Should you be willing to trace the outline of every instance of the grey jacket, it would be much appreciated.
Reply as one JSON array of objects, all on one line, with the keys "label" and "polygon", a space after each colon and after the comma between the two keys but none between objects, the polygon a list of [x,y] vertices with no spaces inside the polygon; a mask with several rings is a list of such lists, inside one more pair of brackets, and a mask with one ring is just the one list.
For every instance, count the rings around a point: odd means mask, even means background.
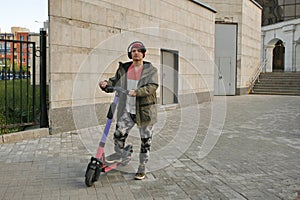
[{"label": "grey jacket", "polygon": [[[157,69],[149,62],[143,61],[143,68],[140,80],[139,80],[136,91],[137,96],[136,97],[136,122],[139,127],[143,127],[145,126],[152,125],[157,122],[157,108],[156,106],[157,102],[156,91],[158,87],[158,76]],[[121,61],[114,77],[109,78],[108,82],[108,86],[119,86],[127,90],[127,73],[128,69],[132,63],[132,62],[121,63]],[[127,98],[126,94],[120,93],[119,96],[119,102],[117,112],[117,118],[119,119],[123,113],[126,105],[126,98]],[[104,91],[109,92],[106,88]]]}]

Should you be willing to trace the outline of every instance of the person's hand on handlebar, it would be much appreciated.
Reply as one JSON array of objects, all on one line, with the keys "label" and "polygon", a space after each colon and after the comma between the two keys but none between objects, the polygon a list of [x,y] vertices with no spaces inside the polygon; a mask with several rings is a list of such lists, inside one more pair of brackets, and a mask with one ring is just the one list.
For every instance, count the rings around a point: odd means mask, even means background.
[{"label": "person's hand on handlebar", "polygon": [[100,81],[99,83],[99,87],[103,90],[107,87],[107,81]]},{"label": "person's hand on handlebar", "polygon": [[128,92],[129,96],[134,97],[136,97],[136,91],[134,90],[129,90],[129,94]]},{"label": "person's hand on handlebar", "polygon": [[107,91],[111,90],[112,93],[114,90],[118,90],[116,91],[120,90],[120,92],[125,93],[130,96],[132,97],[136,97],[136,95],[137,95],[135,90],[127,90],[123,89],[120,87],[115,87],[109,86],[109,88],[108,88],[108,84],[106,80],[102,81],[99,82],[99,87],[103,90],[107,92],[106,88],[107,89],[109,90]]}]

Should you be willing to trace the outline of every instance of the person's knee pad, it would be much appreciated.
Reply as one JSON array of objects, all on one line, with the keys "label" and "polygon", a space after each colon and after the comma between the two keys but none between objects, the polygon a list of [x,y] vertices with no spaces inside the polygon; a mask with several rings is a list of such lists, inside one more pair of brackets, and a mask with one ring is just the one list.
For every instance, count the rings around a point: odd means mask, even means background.
[{"label": "person's knee pad", "polygon": [[147,153],[147,151],[150,151],[151,143],[151,138],[142,138],[141,141],[141,153]]},{"label": "person's knee pad", "polygon": [[127,134],[123,135],[120,131],[116,130],[114,134],[114,142],[115,146],[116,146],[121,149],[123,149],[125,144],[125,139],[126,141]]}]

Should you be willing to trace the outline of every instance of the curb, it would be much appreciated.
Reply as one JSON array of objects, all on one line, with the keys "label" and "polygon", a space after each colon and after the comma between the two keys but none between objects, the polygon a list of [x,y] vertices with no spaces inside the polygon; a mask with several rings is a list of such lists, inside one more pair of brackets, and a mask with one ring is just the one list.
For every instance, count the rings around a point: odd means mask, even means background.
[{"label": "curb", "polygon": [[27,140],[34,139],[42,137],[49,136],[49,129],[47,128],[42,128],[38,129],[35,129],[23,131],[7,134],[1,135],[0,138],[0,144],[4,144],[20,142],[24,140]]}]

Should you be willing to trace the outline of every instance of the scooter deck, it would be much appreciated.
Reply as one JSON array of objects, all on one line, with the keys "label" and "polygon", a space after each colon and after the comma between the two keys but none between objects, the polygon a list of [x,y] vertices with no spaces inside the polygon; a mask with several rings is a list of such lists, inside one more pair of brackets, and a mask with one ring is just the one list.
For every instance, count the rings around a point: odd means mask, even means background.
[{"label": "scooter deck", "polygon": [[118,163],[122,164],[127,163],[131,160],[131,157],[133,150],[132,151],[133,146],[131,145],[127,145],[124,149],[122,155],[121,155],[118,153],[114,153],[108,156],[107,156],[103,159],[105,164],[108,165],[115,164],[113,163]]},{"label": "scooter deck", "polygon": [[118,162],[122,162],[122,158],[118,153],[114,153],[110,155],[105,157],[104,159],[104,163],[108,165],[111,164]]}]

